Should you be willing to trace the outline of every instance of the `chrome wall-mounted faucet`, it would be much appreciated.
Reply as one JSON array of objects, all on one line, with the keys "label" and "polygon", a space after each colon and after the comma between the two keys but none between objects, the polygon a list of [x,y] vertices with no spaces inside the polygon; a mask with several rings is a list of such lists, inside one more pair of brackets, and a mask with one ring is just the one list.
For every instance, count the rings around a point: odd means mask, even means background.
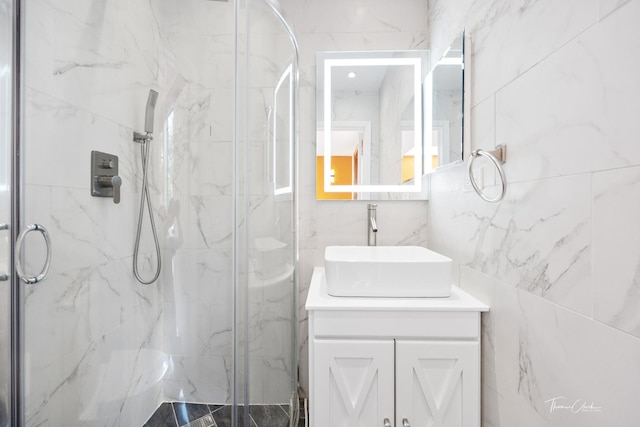
[{"label": "chrome wall-mounted faucet", "polygon": [[376,246],[376,239],[378,228],[377,226],[376,213],[377,204],[367,204],[367,212],[368,216],[367,223],[367,236],[368,246]]}]

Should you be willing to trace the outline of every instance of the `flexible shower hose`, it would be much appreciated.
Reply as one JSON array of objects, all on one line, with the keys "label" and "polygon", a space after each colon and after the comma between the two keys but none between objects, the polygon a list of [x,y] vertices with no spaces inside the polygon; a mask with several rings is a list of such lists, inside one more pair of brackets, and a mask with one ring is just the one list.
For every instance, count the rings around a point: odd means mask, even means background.
[{"label": "flexible shower hose", "polygon": [[[148,179],[147,175],[148,165],[149,148],[148,139],[141,143],[141,152],[143,175],[141,196],[139,213],[133,258],[133,269],[135,277],[142,284],[149,285],[155,282],[159,277],[161,269],[161,255],[159,242],[156,229],[148,187]],[[138,269],[138,260],[141,232],[145,203],[145,201],[147,206],[156,252],[157,261],[155,274],[151,280],[147,281],[142,278]]]}]

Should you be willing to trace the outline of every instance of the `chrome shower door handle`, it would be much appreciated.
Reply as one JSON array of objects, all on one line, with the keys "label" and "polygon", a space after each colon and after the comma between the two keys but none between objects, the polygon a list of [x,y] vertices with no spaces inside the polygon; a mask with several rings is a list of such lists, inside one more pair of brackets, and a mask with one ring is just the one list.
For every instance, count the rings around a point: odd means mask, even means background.
[{"label": "chrome shower door handle", "polygon": [[[25,284],[34,284],[43,280],[49,269],[51,261],[51,244],[49,235],[46,229],[42,225],[36,224],[29,224],[19,234],[16,242],[15,251],[15,268],[18,276]],[[46,247],[46,258],[45,263],[40,273],[35,276],[27,276],[25,273],[20,260],[20,256],[26,235],[33,231],[39,231],[42,235],[45,241]]]},{"label": "chrome shower door handle", "polygon": [[389,419],[390,418],[384,418],[383,423],[383,427],[392,427],[392,425]]}]

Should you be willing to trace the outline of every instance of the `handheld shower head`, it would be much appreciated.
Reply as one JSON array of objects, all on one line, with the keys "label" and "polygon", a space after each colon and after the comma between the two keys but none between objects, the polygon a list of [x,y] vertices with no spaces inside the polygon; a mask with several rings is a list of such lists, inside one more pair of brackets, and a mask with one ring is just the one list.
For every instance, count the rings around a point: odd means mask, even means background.
[{"label": "handheld shower head", "polygon": [[156,107],[157,100],[159,93],[153,90],[150,90],[146,106],[145,115],[145,125],[144,129],[146,133],[153,133],[154,121],[155,105]]}]

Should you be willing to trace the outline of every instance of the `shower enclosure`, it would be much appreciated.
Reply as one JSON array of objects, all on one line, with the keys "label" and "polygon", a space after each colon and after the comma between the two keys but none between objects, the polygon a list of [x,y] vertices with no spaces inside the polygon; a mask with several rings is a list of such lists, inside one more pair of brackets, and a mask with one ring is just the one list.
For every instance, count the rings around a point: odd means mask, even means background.
[{"label": "shower enclosure", "polygon": [[[297,44],[275,0],[92,1],[80,0],[25,1],[0,0],[0,427],[19,425],[112,426],[142,426],[159,407],[177,424],[212,425],[217,413],[231,416],[219,425],[269,425],[257,421],[259,414],[279,412],[293,425],[297,419],[297,255],[296,132]],[[158,92],[153,139],[149,147],[149,190],[161,246],[162,270],[158,281],[146,286],[136,282],[132,269],[142,174],[139,146],[132,141],[133,132],[143,128],[145,105],[150,88]],[[120,201],[90,195],[90,159],[92,149],[119,157]],[[154,277],[156,257],[148,216],[142,227],[138,264],[143,277]],[[26,284],[18,277],[16,262],[26,275],[37,275],[51,253],[49,274],[40,283]],[[31,223],[51,236],[50,253],[41,232],[28,233],[16,254],[17,234]],[[207,413],[190,413],[191,404],[199,404]]]}]

